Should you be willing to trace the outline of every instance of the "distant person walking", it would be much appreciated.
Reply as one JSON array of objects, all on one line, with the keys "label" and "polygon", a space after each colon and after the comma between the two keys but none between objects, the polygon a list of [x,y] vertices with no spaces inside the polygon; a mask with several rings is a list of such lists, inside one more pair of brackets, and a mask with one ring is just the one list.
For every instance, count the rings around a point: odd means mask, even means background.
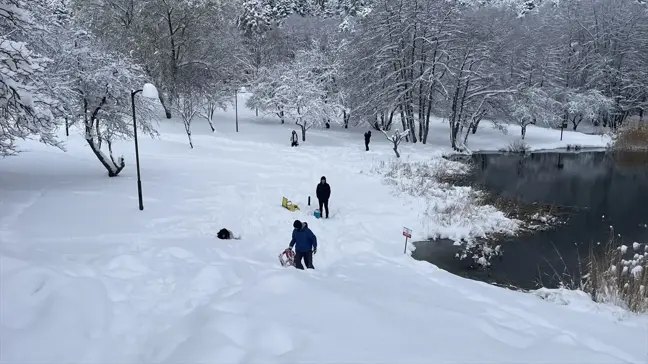
[{"label": "distant person walking", "polygon": [[322,176],[320,182],[317,186],[316,191],[316,195],[318,199],[319,204],[319,208],[321,216],[324,217],[323,211],[324,212],[323,208],[325,208],[326,214],[326,218],[329,218],[329,208],[328,204],[331,193],[330,185],[327,182],[325,176]]},{"label": "distant person walking", "polygon": [[369,145],[371,137],[371,132],[369,129],[364,135],[364,139],[365,143],[366,151],[369,151]]},{"label": "distant person walking", "polygon": [[293,129],[291,136],[290,141],[291,139],[291,147],[295,147],[299,145],[298,140],[298,135],[296,131],[294,130]]},{"label": "distant person walking", "polygon": [[308,227],[308,223],[295,220],[293,224],[294,229],[292,233],[292,237],[289,245],[289,249],[295,248],[295,253],[294,264],[297,269],[303,270],[302,259],[307,268],[314,269],[313,262],[313,256],[317,251],[317,239],[315,235]]}]

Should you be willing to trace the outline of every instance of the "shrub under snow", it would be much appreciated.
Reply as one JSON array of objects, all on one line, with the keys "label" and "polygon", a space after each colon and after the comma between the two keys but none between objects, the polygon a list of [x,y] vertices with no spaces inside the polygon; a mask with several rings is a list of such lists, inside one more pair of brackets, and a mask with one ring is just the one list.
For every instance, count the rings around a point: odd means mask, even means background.
[{"label": "shrub under snow", "polygon": [[422,224],[426,229],[429,239],[449,238],[461,245],[461,252],[456,256],[460,259],[471,258],[474,263],[489,267],[491,258],[501,254],[500,248],[483,241],[477,241],[478,238],[484,239],[493,234],[498,233],[515,234],[521,226],[521,221],[508,218],[493,206],[480,203],[481,192],[469,187],[454,186],[442,180],[449,174],[462,174],[468,172],[469,166],[439,158],[435,158],[426,162],[409,162],[393,161],[388,163],[382,162],[373,168],[372,172],[381,174],[387,183],[395,187],[396,193],[415,198],[411,203],[420,205]]},{"label": "shrub under snow", "polygon": [[611,231],[609,240],[602,251],[596,251],[593,246],[587,259],[586,267],[587,271],[580,284],[574,284],[574,278],[569,283],[562,279],[564,287],[583,291],[589,294],[592,300],[596,302],[611,304],[635,312],[648,312],[648,244],[635,242],[630,246],[620,244],[614,233],[614,229],[610,227]]},{"label": "shrub under snow", "polygon": [[614,237],[614,232],[612,228],[611,237],[602,253],[591,252],[588,264],[588,271],[582,286],[583,290],[589,293],[594,301],[613,304],[627,309],[634,312],[648,312],[648,245],[636,242],[630,247],[618,243]]}]

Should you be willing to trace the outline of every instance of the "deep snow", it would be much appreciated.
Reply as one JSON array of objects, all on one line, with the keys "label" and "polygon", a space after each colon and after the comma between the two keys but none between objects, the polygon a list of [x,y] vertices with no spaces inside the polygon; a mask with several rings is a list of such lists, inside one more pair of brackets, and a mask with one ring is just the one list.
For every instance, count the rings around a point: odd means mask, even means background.
[{"label": "deep snow", "polygon": [[[193,151],[189,148],[181,123],[162,120],[160,140],[141,139],[140,144],[145,211],[138,211],[132,143],[114,146],[131,162],[118,178],[109,178],[78,134],[70,135],[67,154],[32,142],[23,143],[27,151],[18,157],[0,160],[0,362],[5,363],[394,363],[491,362],[504,363],[646,363],[648,359],[648,318],[594,303],[578,292],[544,291],[534,294],[515,292],[460,278],[403,254],[402,226],[413,228],[415,240],[431,234],[464,235],[507,224],[503,217],[477,215],[458,222],[452,219],[422,220],[425,204],[397,193],[370,169],[378,163],[395,159],[387,141],[375,131],[370,152],[364,152],[361,130],[309,130],[307,142],[294,149],[289,147],[290,126],[253,120],[253,111],[241,110],[240,133],[235,133],[232,111],[220,113],[215,121],[219,133],[211,134],[205,120],[195,120]],[[287,245],[295,218],[306,220],[320,241],[313,272],[280,267],[277,256]],[[539,149],[569,144],[601,146],[606,142],[600,137],[566,132],[563,144],[558,143],[558,132],[529,127],[526,142]],[[331,220],[315,220],[306,202],[323,174],[332,186]],[[447,130],[440,123],[432,131],[431,145],[403,146],[403,160],[421,160],[447,149]],[[473,150],[502,148],[516,137],[484,128],[470,139]],[[241,240],[221,241],[213,236],[224,226],[243,236]],[[293,213],[280,207],[282,195],[299,204],[303,210]],[[434,226],[449,220],[451,225]]]}]

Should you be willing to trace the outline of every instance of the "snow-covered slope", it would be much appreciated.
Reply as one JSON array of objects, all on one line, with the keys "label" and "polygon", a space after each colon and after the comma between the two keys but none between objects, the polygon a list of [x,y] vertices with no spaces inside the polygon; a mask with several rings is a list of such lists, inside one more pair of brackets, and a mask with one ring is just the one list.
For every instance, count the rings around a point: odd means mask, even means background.
[{"label": "snow-covered slope", "polygon": [[[403,254],[402,226],[413,227],[415,238],[424,238],[430,228],[421,220],[422,204],[392,194],[393,190],[370,171],[374,165],[394,158],[387,142],[375,134],[371,152],[364,152],[361,131],[309,131],[308,140],[297,148],[289,148],[289,126],[242,121],[237,135],[230,113],[216,118],[219,133],[211,135],[198,119],[191,151],[179,124],[161,121],[161,140],[142,140],[140,144],[145,211],[138,211],[134,165],[130,165],[119,178],[108,178],[80,137],[70,136],[67,154],[29,142],[23,155],[0,161],[0,363],[357,363],[528,362],[579,363],[647,362],[648,319],[592,303],[580,295],[563,291],[549,301],[532,294],[517,293],[457,277]],[[288,245],[294,219],[306,220],[320,241],[313,272],[279,268],[277,255]],[[306,202],[323,174],[332,186],[331,220],[315,220]],[[243,236],[241,240],[221,241],[212,236],[224,226]],[[501,140],[494,150],[507,144],[492,131],[481,130],[472,141]],[[431,145],[403,147],[403,160],[423,158],[412,154],[412,150],[440,150]],[[280,207],[282,195],[301,205],[302,211],[292,213]],[[133,162],[132,143],[114,146]],[[529,142],[533,142],[533,130],[528,131]]]}]

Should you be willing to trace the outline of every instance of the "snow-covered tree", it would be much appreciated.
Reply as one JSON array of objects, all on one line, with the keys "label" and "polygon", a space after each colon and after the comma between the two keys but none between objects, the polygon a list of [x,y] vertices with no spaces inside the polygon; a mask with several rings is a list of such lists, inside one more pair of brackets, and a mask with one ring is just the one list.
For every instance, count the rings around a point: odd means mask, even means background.
[{"label": "snow-covered tree", "polygon": [[231,99],[231,95],[226,95],[218,93],[214,94],[210,94],[203,96],[200,102],[199,114],[207,121],[213,133],[217,131],[214,125],[214,118],[215,112],[219,109],[227,110],[227,104],[226,100]]},{"label": "snow-covered tree", "polygon": [[285,106],[288,103],[287,94],[278,92],[282,82],[281,75],[286,72],[289,72],[289,68],[284,64],[278,64],[271,68],[265,68],[261,69],[257,78],[251,87],[252,95],[247,101],[246,107],[260,110],[266,114],[272,114],[277,116],[282,124],[286,121]]},{"label": "snow-covered tree", "polygon": [[190,147],[193,149],[192,134],[191,126],[194,119],[199,112],[202,106],[202,98],[193,92],[184,92],[179,98],[174,106],[177,110],[178,115],[182,118],[183,123]]},{"label": "snow-covered tree", "polygon": [[282,121],[287,120],[295,122],[301,129],[302,141],[306,141],[306,131],[315,126],[319,126],[333,120],[339,123],[338,116],[340,106],[335,98],[331,98],[326,86],[327,86],[333,69],[328,67],[323,63],[321,54],[317,48],[313,48],[309,51],[298,51],[293,62],[279,64],[263,71],[258,83],[252,87],[254,96],[250,100],[249,105],[256,107],[265,112],[278,115]]},{"label": "snow-covered tree", "polygon": [[381,131],[385,136],[392,144],[393,150],[397,158],[400,158],[400,154],[398,148],[400,144],[401,141],[408,135],[409,131],[410,130],[406,130],[402,132],[401,132],[397,129],[396,129],[390,137],[385,130],[381,130]]},{"label": "snow-covered tree", "polygon": [[243,0],[241,5],[242,13],[237,20],[237,25],[244,33],[248,34],[255,33],[259,34],[267,31],[274,27],[279,26],[289,15],[294,13],[297,9],[297,3],[293,0]]},{"label": "snow-covered tree", "polygon": [[535,125],[539,122],[549,127],[555,127],[559,125],[562,119],[562,111],[559,103],[552,98],[544,89],[537,87],[522,87],[518,92],[512,95],[506,95],[506,101],[507,109],[506,117],[511,121],[517,124],[521,127],[521,135],[523,140],[525,138],[527,126],[532,124]]},{"label": "snow-covered tree", "polygon": [[55,134],[56,126],[54,116],[51,111],[56,105],[56,101],[48,96],[46,85],[44,81],[47,75],[46,70],[49,60],[35,53],[30,46],[38,46],[33,42],[39,42],[39,37],[35,34],[44,30],[44,24],[38,24],[30,10],[43,9],[38,1],[28,2],[21,0],[0,0],[0,156],[12,155],[18,152],[16,144],[17,139],[23,139],[34,136],[46,144],[60,146]]},{"label": "snow-covered tree", "polygon": [[[117,140],[129,139],[133,136],[131,92],[141,87],[147,81],[142,70],[125,57],[111,51],[102,45],[101,41],[83,30],[76,30],[70,38],[63,34],[59,56],[55,59],[58,82],[59,98],[67,100],[66,105],[70,108],[71,116],[79,116],[81,120],[72,120],[73,123],[81,123],[83,135],[92,151],[106,169],[111,177],[117,176],[126,165],[123,157],[114,158],[112,143]],[[137,127],[147,135],[155,136],[156,133],[151,123],[151,105],[144,97],[135,97],[138,120]]]},{"label": "snow-covered tree", "polygon": [[[206,98],[214,93],[204,91],[211,85],[218,85],[224,95],[234,95],[234,88],[246,86],[255,92],[248,106],[278,116],[281,121],[300,122],[304,138],[307,129],[329,119],[353,126],[365,123],[380,130],[402,124],[401,130],[410,130],[406,140],[426,142],[430,123],[435,115],[449,120],[450,142],[456,149],[466,149],[469,136],[477,133],[479,122],[485,118],[496,121],[512,118],[523,127],[533,121],[553,123],[553,114],[538,117],[540,101],[530,102],[524,92],[543,90],[543,101],[558,100],[566,109],[577,110],[564,118],[577,123],[582,119],[614,126],[648,108],[648,60],[644,55],[648,49],[648,20],[647,4],[634,0],[522,1],[360,0],[72,0],[77,6],[77,18],[114,51],[133,58],[140,63],[153,83],[157,85],[168,110],[176,106],[188,81]],[[597,118],[591,119],[591,112],[579,108],[582,102],[568,101],[563,90],[571,90],[593,101],[595,91],[607,98]],[[216,101],[204,101],[205,116],[214,115]],[[319,42],[319,56],[313,49],[314,42]],[[304,53],[310,53],[309,62],[304,62]],[[303,96],[291,91],[296,89],[304,91]]]},{"label": "snow-covered tree", "polygon": [[[218,74],[204,72],[196,75],[192,78],[183,82],[186,84],[181,94],[195,98],[198,105],[198,115],[206,120],[211,128],[212,132],[217,132],[214,123],[214,115],[218,109],[227,110],[228,105],[234,103],[236,90],[236,86],[230,82],[225,82]],[[229,76],[223,76],[226,78]]]},{"label": "snow-covered tree", "polygon": [[200,0],[196,1],[176,0],[75,0],[79,20],[114,50],[131,58],[142,65],[148,76],[160,91],[160,99],[167,112],[167,118],[171,117],[171,110],[187,78],[198,80],[194,75],[209,73],[207,79],[212,80],[216,75],[232,82],[231,76],[239,76],[231,70],[238,70],[242,68],[235,53],[240,50],[238,35],[235,28],[235,14],[240,1]]},{"label": "snow-covered tree", "polygon": [[578,92],[575,90],[568,89],[563,92],[564,97],[562,105],[565,117],[572,125],[573,130],[576,130],[582,121],[587,121],[593,124],[598,124],[600,120],[608,115],[614,109],[614,101],[607,97],[600,91],[593,89],[588,90],[584,92]]}]

